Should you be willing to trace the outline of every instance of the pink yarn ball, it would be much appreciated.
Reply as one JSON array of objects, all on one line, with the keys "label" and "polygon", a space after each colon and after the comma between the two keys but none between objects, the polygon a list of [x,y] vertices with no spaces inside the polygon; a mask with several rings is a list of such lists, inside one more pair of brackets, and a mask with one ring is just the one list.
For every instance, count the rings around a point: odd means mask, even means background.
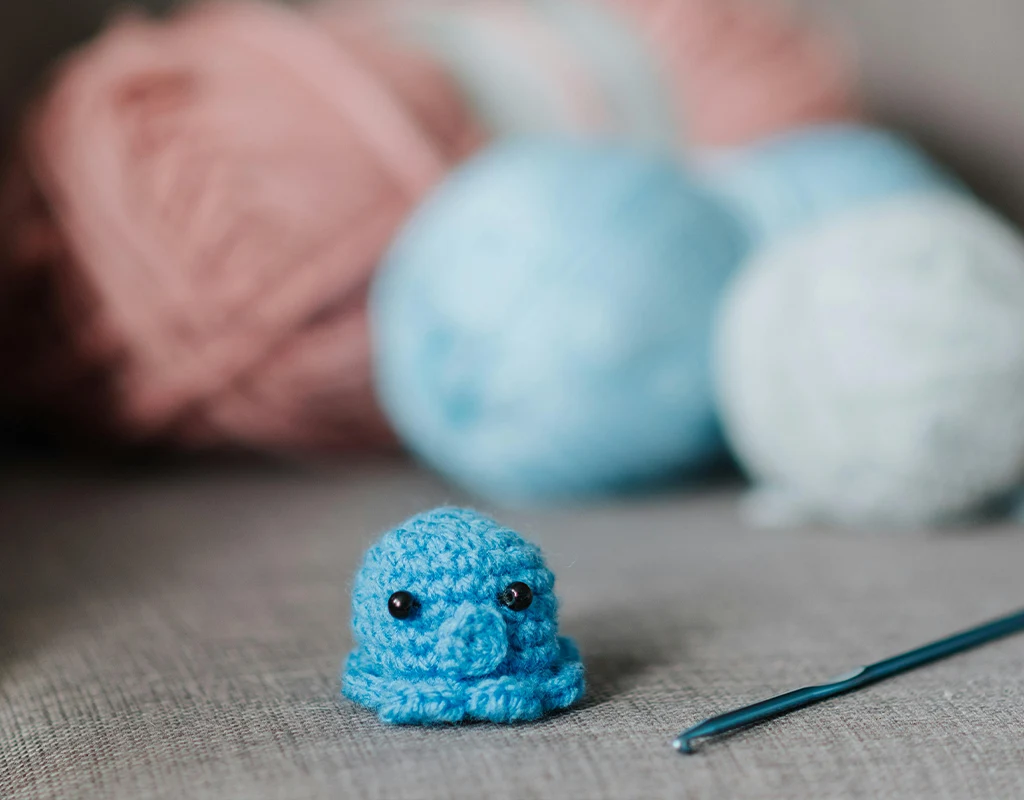
[{"label": "pink yarn ball", "polygon": [[5,367],[5,384],[33,405],[67,416],[84,412],[88,425],[132,442],[153,440],[192,446],[237,445],[285,450],[381,445],[393,440],[373,397],[364,303],[368,280],[393,234],[415,203],[481,140],[479,129],[448,79],[430,60],[339,23],[326,28],[297,11],[255,3],[221,2],[196,7],[166,23],[126,17],[65,63],[25,126],[21,161],[7,185],[5,230],[12,263],[5,277],[11,314],[19,320],[17,362]]},{"label": "pink yarn ball", "polygon": [[825,32],[805,23],[777,0],[597,0],[635,20],[658,57],[676,101],[689,144],[708,147],[739,145],[804,125],[857,119],[861,112],[854,77],[845,60],[842,44]]}]

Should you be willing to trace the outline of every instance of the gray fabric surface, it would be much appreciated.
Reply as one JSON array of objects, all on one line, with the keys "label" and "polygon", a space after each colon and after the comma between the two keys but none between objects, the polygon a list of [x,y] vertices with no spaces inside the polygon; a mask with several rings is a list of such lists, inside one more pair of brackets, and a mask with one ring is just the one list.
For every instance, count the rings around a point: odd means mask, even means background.
[{"label": "gray fabric surface", "polygon": [[337,666],[348,647],[348,585],[363,548],[378,532],[425,506],[459,498],[427,476],[400,465],[381,464],[360,473],[246,471],[114,478],[0,477],[0,796],[6,800],[37,798],[394,798],[812,798],[845,797],[1003,798],[1024,796],[1024,637],[1002,642],[710,745],[698,757],[682,758],[667,745],[679,728],[710,714],[884,656],[1022,605],[1020,566],[1024,561],[1024,535],[1009,526],[936,534],[856,534],[831,531],[755,532],[741,527],[731,489],[581,510],[502,516],[546,547],[563,599],[563,629],[578,639],[589,669],[591,694],[581,707],[537,724],[508,727],[479,725],[433,730],[385,728],[370,714],[338,698]]}]

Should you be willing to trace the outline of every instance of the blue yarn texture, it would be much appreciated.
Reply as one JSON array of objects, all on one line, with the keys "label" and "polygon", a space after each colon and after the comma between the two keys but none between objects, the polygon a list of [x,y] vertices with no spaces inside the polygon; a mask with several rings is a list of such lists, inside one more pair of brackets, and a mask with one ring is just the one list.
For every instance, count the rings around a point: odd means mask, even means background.
[{"label": "blue yarn texture", "polygon": [[934,162],[912,142],[890,132],[858,125],[827,125],[802,129],[719,155],[706,161],[707,177],[714,188],[733,205],[750,230],[752,239],[760,245],[817,225],[849,210],[897,195],[940,190],[966,191],[960,182]]},{"label": "blue yarn texture", "polygon": [[725,448],[715,410],[710,363],[711,330],[717,302],[747,250],[741,224],[670,158],[616,145],[529,139],[502,143],[476,157],[454,173],[412,216],[378,273],[370,296],[377,393],[396,431],[422,459],[465,487],[507,506],[547,503],[638,488],[699,470],[723,456]]},{"label": "blue yarn texture", "polygon": [[[357,646],[346,661],[341,689],[347,698],[376,711],[385,723],[430,725],[474,719],[505,723],[538,719],[548,712],[573,705],[584,694],[584,673],[578,650],[570,639],[559,636],[553,573],[546,567],[540,548],[486,516],[470,510],[447,507],[419,514],[383,536],[366,554],[353,591],[353,629]],[[504,589],[514,582],[526,583],[532,591],[532,602],[524,610],[511,610],[498,600]],[[417,603],[407,619],[396,619],[388,612],[388,599],[397,591],[409,592]]]}]

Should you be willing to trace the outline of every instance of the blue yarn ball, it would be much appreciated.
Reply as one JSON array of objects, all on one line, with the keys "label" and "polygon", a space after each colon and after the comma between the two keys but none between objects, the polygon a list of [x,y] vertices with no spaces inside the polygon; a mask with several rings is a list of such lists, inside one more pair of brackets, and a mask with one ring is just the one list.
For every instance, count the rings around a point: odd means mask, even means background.
[{"label": "blue yarn ball", "polygon": [[963,191],[963,185],[937,165],[919,148],[905,139],[886,131],[854,125],[831,125],[803,129],[774,137],[749,147],[718,154],[703,161],[708,181],[735,209],[748,226],[754,242],[767,243],[800,230],[810,228],[835,215],[894,195],[941,190]]},{"label": "blue yarn ball", "polygon": [[467,509],[441,508],[415,516],[388,533],[370,548],[356,577],[353,593],[353,631],[357,646],[346,661],[342,685],[345,696],[376,711],[384,722],[395,724],[432,724],[477,719],[503,723],[535,719],[550,711],[573,705],[584,693],[584,673],[577,648],[571,640],[558,636],[557,603],[553,578],[538,547],[488,517]]},{"label": "blue yarn ball", "polygon": [[496,145],[455,172],[409,221],[386,259],[371,293],[371,319],[379,396],[396,430],[418,455],[457,482],[500,501],[518,504],[630,488],[707,464],[725,450],[714,410],[709,350],[716,301],[747,248],[740,224],[667,158],[606,144],[526,140]]}]

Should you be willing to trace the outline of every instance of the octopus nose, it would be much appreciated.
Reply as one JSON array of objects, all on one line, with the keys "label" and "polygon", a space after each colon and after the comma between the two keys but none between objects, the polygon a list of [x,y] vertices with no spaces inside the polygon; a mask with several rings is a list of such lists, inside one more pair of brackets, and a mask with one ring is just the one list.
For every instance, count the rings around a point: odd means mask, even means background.
[{"label": "octopus nose", "polygon": [[477,677],[493,673],[507,655],[508,639],[505,621],[497,609],[479,606],[466,602],[461,605],[441,627],[438,647],[439,665],[441,669],[469,677]]}]

